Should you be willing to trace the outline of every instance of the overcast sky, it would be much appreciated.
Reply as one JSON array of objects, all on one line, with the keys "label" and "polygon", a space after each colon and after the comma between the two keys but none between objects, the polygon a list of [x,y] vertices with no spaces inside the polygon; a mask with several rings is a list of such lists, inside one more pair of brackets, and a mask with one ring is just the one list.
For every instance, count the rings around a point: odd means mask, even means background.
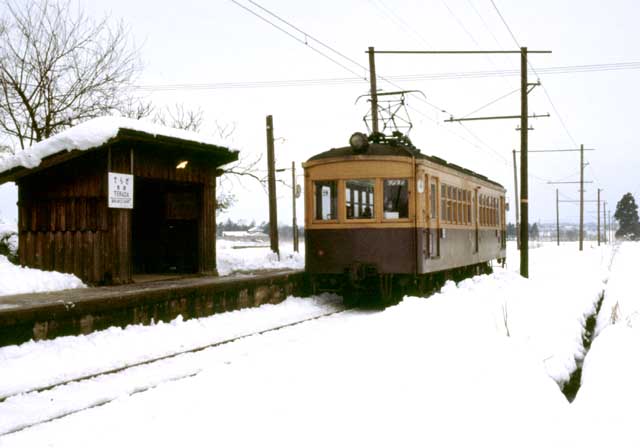
[{"label": "overcast sky", "polygon": [[[159,105],[181,103],[190,108],[203,108],[207,122],[202,132],[215,133],[216,125],[236,127],[231,137],[220,142],[240,151],[248,161],[266,152],[265,116],[273,114],[278,168],[288,168],[294,160],[302,177],[301,163],[316,153],[346,144],[352,132],[366,130],[362,121],[368,102],[355,100],[368,91],[366,50],[370,45],[380,50],[515,50],[524,45],[531,50],[552,50],[550,55],[530,55],[530,61],[543,83],[529,95],[530,113],[550,113],[552,117],[529,120],[535,130],[529,133],[529,149],[596,148],[586,155],[586,199],[596,199],[596,188],[604,188],[603,197],[612,209],[624,193],[640,194],[640,154],[636,147],[635,114],[640,98],[637,76],[640,68],[639,5],[631,0],[539,0],[535,1],[491,0],[329,0],[318,2],[260,0],[255,3],[245,0],[108,0],[82,0],[78,2],[90,16],[100,17],[107,14],[128,24],[144,65],[137,82],[139,95]],[[512,150],[520,147],[517,119],[464,123],[443,123],[449,116],[462,117],[505,95],[514,93],[470,116],[520,114],[519,55],[377,55],[376,64],[380,76],[395,77],[395,85],[379,80],[381,90],[416,89],[424,93],[426,101],[414,96],[407,98],[414,127],[409,136],[424,153],[434,155],[481,173],[503,184],[513,194]],[[579,180],[579,153],[530,154],[530,220],[546,222],[555,221],[555,187],[546,182]],[[267,195],[260,186],[249,179],[228,185],[239,199],[232,210],[220,218],[268,220]],[[291,222],[290,189],[279,185],[279,221]],[[512,70],[502,76],[436,79],[424,75]],[[579,71],[574,66],[612,64],[635,61],[634,69]],[[578,205],[564,202],[561,206],[561,220],[578,222]],[[577,184],[559,185],[562,200],[579,199]],[[595,221],[595,202],[586,205],[586,221]],[[243,5],[285,30],[287,34],[239,6]],[[3,216],[16,216],[12,205],[3,205]],[[299,29],[292,28],[258,6],[264,8]],[[298,201],[298,219],[302,221],[303,200]],[[4,203],[13,203],[4,187]],[[550,74],[546,68],[569,67]],[[290,172],[284,172],[281,177],[290,184]],[[513,198],[509,220],[514,221]],[[171,89],[150,89],[171,84]],[[266,171],[266,156],[259,168]],[[530,82],[538,77],[530,72]]]}]

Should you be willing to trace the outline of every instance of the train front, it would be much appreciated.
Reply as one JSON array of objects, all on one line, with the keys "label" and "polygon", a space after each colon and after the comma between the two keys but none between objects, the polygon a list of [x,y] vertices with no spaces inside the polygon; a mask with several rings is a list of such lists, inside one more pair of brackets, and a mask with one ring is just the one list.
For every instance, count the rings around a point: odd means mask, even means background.
[{"label": "train front", "polygon": [[414,150],[406,146],[386,143],[369,143],[363,134],[354,134],[349,146],[333,149],[316,155],[303,164],[305,172],[305,224],[306,270],[318,290],[341,290],[346,284],[377,286],[376,282],[383,281],[385,277],[400,274],[412,274],[416,273],[415,248],[415,210],[413,186],[413,175],[415,168]]}]

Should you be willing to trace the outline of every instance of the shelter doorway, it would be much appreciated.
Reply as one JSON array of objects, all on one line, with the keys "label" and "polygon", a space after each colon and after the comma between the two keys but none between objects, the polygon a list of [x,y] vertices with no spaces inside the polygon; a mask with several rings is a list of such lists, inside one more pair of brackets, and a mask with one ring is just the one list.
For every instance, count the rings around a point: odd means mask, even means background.
[{"label": "shelter doorway", "polygon": [[164,181],[136,177],[134,188],[134,206],[132,218],[132,241],[133,275],[138,276],[197,273],[199,268],[199,245],[200,215],[202,199],[202,185]]}]

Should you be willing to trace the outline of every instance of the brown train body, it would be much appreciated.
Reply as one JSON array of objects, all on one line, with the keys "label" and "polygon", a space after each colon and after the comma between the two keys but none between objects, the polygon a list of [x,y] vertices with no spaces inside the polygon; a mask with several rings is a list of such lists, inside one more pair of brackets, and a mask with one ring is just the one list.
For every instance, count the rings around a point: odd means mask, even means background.
[{"label": "brown train body", "polygon": [[306,269],[315,288],[341,290],[344,294],[360,291],[381,295],[384,300],[396,290],[408,292],[420,285],[436,286],[447,278],[455,278],[484,270],[494,258],[503,262],[506,256],[505,188],[478,174],[436,158],[424,155],[413,147],[393,140],[384,140],[359,150],[348,147],[334,149],[314,156],[305,163],[305,225]]}]

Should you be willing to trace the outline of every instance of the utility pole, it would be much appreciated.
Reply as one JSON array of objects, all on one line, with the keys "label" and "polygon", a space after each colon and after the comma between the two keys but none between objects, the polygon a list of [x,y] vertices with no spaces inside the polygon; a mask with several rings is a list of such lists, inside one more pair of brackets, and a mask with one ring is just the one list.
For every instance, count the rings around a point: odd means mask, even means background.
[{"label": "utility pole", "polygon": [[[521,122],[521,189],[520,200],[521,204],[520,219],[520,274],[528,278],[528,187],[527,160],[528,138],[528,109],[527,96],[529,92],[529,87],[535,87],[540,83],[528,84],[527,79],[527,54],[532,53],[551,53],[551,51],[528,51],[527,47],[523,47],[518,51],[501,50],[497,51],[374,51],[373,47],[369,47],[369,58],[372,83],[371,91],[372,97],[372,108],[375,100],[377,110],[377,94],[374,89],[375,72],[371,68],[373,66],[374,54],[482,54],[521,54],[521,115],[465,118],[444,120],[447,122],[494,119],[509,119],[520,118]],[[533,118],[548,117],[549,113],[545,115],[533,115]],[[374,116],[372,109],[372,117]]]},{"label": "utility pole", "polygon": [[295,167],[295,163],[296,162],[292,161],[292,212],[293,216],[292,220],[293,236],[293,246],[294,252],[299,252],[298,229],[297,225],[296,206],[296,201],[298,192],[296,180]]},{"label": "utility pole", "polygon": [[370,79],[371,110],[372,120],[372,133],[376,135],[379,131],[378,124],[378,106],[376,73],[375,68],[375,56],[374,47],[369,47],[368,50],[369,59]]},{"label": "utility pole", "polygon": [[606,205],[606,201],[604,201],[603,204],[603,215],[602,217],[604,225],[603,233],[605,245],[609,240],[607,233],[607,218]]},{"label": "utility pole", "polygon": [[560,244],[560,236],[559,215],[559,191],[560,190],[556,189],[556,214],[557,220],[556,218],[557,242],[558,247]]},{"label": "utility pole", "polygon": [[528,213],[528,113],[528,94],[527,65],[527,47],[521,47],[521,140],[521,189],[520,193],[521,207],[521,226],[520,230],[521,234],[520,259],[520,273],[523,277],[528,278],[528,224],[529,220]]},{"label": "utility pole", "polygon": [[609,231],[609,240],[611,244],[613,244],[614,238],[614,234],[612,226],[611,216],[611,212],[609,209],[608,213]]},{"label": "utility pole", "polygon": [[584,147],[581,143],[580,148],[580,210],[579,241],[579,250],[582,251],[583,249],[583,241],[584,235],[583,236],[584,219]]},{"label": "utility pole", "polygon": [[598,200],[597,207],[597,241],[599,247],[600,245],[601,236],[600,233],[600,194],[602,190],[600,187],[597,191],[597,202]]},{"label": "utility pole", "polygon": [[269,208],[269,229],[271,250],[276,253],[279,260],[279,245],[277,223],[277,213],[276,190],[275,167],[274,142],[273,131],[273,119],[271,115],[267,115],[266,120],[267,146],[268,180]]},{"label": "utility pole", "polygon": [[516,151],[514,148],[513,153],[514,177],[515,206],[516,216],[516,229],[517,247],[520,251],[520,223],[519,202],[518,189],[517,170]]}]

